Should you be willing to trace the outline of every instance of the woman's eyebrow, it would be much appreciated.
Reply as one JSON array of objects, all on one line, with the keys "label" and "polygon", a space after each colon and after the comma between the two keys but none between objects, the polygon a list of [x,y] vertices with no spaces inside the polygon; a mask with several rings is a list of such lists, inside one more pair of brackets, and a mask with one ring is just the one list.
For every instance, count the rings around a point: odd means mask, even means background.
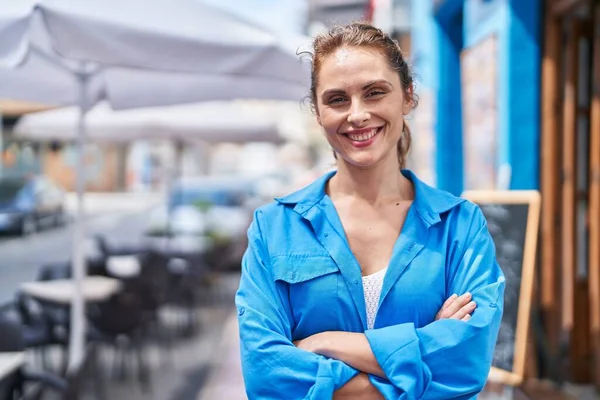
[{"label": "woman's eyebrow", "polygon": [[369,82],[362,87],[363,90],[365,90],[372,86],[376,85],[377,84],[382,84],[389,87],[390,89],[394,87],[393,86],[391,83],[384,79],[380,79],[378,80],[374,80]]},{"label": "woman's eyebrow", "polygon": [[345,91],[341,89],[327,89],[329,90],[325,90],[322,94],[322,97],[327,97],[328,95],[337,94],[345,94]]}]

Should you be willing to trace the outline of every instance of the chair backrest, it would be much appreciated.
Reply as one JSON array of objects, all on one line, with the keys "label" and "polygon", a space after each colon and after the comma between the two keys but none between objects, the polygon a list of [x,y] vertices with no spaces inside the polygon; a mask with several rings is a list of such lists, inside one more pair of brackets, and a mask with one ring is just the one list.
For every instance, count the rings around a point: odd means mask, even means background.
[{"label": "chair backrest", "polygon": [[18,314],[11,309],[6,308],[0,312],[0,352],[12,352],[23,351],[25,348],[23,333],[23,326],[19,319]]},{"label": "chair backrest", "polygon": [[87,315],[91,324],[102,333],[112,335],[131,333],[142,326],[144,318],[144,313],[143,300],[138,292],[130,290],[125,285],[122,290],[112,296],[106,301],[89,305]]},{"label": "chair backrest", "polygon": [[172,282],[173,276],[169,270],[169,264],[170,258],[156,251],[149,251],[139,256],[140,260],[141,269],[139,277],[132,284],[136,285],[141,292],[144,299],[144,304],[146,308],[157,308],[166,302]]}]

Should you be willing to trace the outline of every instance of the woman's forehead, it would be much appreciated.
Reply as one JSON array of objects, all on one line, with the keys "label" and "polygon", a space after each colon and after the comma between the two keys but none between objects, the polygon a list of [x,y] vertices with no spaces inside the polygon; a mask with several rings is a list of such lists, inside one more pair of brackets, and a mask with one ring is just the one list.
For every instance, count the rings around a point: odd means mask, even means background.
[{"label": "woman's forehead", "polygon": [[348,58],[357,57],[365,57],[380,58],[384,58],[384,55],[382,51],[374,47],[365,45],[361,46],[349,46],[343,45],[336,49],[332,54],[333,57],[339,60],[344,60]]},{"label": "woman's forehead", "polygon": [[332,54],[324,59],[320,68],[318,80],[321,87],[329,86],[333,85],[337,86],[342,85],[346,86],[350,84],[361,86],[362,82],[384,79],[393,82],[393,76],[397,74],[389,65],[383,54],[375,49],[367,48],[348,48],[344,47],[337,50]]},{"label": "woman's forehead", "polygon": [[352,46],[343,46],[337,49],[323,60],[323,67],[325,64],[341,66],[351,66],[355,64],[371,63],[384,64],[388,63],[383,52],[373,48],[365,46],[360,47]]}]

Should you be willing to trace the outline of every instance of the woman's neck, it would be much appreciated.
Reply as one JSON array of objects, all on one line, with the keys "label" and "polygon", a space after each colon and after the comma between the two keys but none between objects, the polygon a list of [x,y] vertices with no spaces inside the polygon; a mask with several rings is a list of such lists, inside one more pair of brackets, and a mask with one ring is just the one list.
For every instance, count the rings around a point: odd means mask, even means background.
[{"label": "woman's neck", "polygon": [[378,165],[368,169],[358,168],[339,159],[337,173],[331,178],[328,189],[329,193],[332,197],[342,196],[352,196],[364,200],[371,204],[376,205],[391,200],[397,201],[410,200],[414,199],[414,191],[411,181],[402,175],[398,162],[384,162]]}]

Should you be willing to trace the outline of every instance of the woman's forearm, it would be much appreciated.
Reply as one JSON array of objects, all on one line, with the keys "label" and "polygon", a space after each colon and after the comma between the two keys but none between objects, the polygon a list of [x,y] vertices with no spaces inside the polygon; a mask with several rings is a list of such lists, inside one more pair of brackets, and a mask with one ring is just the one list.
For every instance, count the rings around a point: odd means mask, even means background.
[{"label": "woman's forearm", "polygon": [[334,393],[333,400],[351,400],[355,399],[359,400],[384,400],[383,396],[371,383],[368,375],[364,373],[360,373],[349,381]]},{"label": "woman's forearm", "polygon": [[386,377],[373,352],[365,335],[361,333],[337,332],[328,332],[331,336],[327,342],[326,348],[322,349],[323,355],[335,359],[339,360],[356,369],[364,372],[368,374],[375,375],[386,379]]},{"label": "woman's forearm", "polygon": [[372,351],[369,343],[365,335],[361,333],[331,331],[316,334],[295,343],[298,347],[327,357],[339,360],[352,367],[363,372],[383,378],[387,378],[381,368]]}]

